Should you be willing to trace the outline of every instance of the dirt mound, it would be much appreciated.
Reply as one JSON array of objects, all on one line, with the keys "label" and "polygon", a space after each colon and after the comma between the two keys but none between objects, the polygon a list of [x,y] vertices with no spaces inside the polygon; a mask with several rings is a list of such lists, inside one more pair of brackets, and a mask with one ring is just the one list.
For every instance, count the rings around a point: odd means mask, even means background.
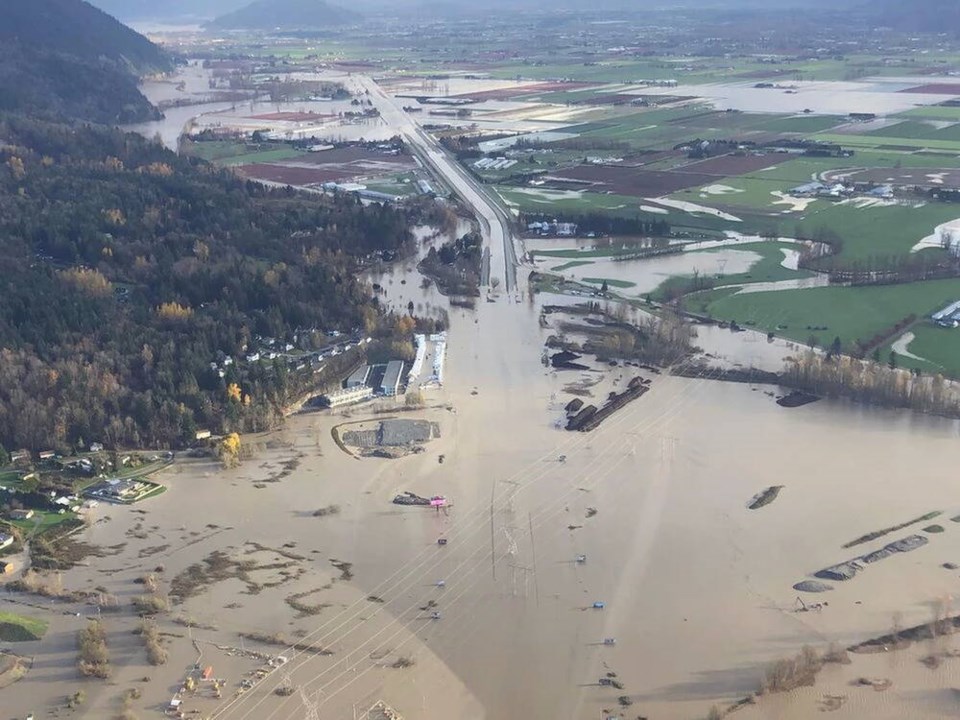
[{"label": "dirt mound", "polygon": [[833,590],[833,586],[819,581],[811,580],[804,580],[793,585],[793,588],[798,591],[804,592],[819,593]]},{"label": "dirt mound", "polygon": [[777,497],[780,491],[784,487],[781,485],[776,486],[771,486],[753,496],[747,506],[748,509],[755,510],[763,507],[773,502]]},{"label": "dirt mound", "polygon": [[862,567],[856,561],[849,561],[825,568],[815,573],[815,577],[823,579],[838,581],[845,581],[853,578]]}]

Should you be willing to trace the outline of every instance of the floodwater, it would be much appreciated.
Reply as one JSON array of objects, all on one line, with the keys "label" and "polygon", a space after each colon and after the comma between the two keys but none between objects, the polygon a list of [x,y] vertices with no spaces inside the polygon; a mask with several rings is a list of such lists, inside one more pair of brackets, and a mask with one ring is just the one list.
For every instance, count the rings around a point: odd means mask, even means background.
[{"label": "floodwater", "polygon": [[[632,283],[630,287],[613,288],[616,292],[629,296],[641,296],[653,291],[669,277],[677,275],[691,276],[695,274],[712,277],[721,272],[732,274],[746,272],[762,257],[756,253],[745,250],[725,250],[705,252],[689,252],[644,259],[618,261],[604,257],[584,258],[584,262],[591,261],[589,265],[582,265],[560,271],[564,276],[577,280],[585,278],[600,278]],[[575,259],[538,256],[538,265],[546,271]]]},{"label": "floodwater", "polygon": [[[617,714],[621,696],[630,704],[620,715],[689,720],[757,689],[766,663],[795,654],[803,646],[856,641],[929,620],[933,604],[956,591],[956,575],[941,566],[960,557],[960,494],[948,476],[960,459],[960,422],[828,400],[789,410],[774,404],[774,388],[650,374],[630,367],[555,372],[541,363],[545,339],[559,331],[555,314],[540,328],[541,306],[559,299],[527,294],[521,269],[518,292],[451,312],[445,387],[430,393],[422,415],[441,425],[441,438],[403,460],[354,459],[333,444],[330,431],[348,415],[323,413],[292,418],[282,431],[261,439],[260,455],[233,471],[187,462],[161,477],[171,490],[137,508],[99,508],[80,537],[114,553],[63,574],[65,588],[105,588],[125,599],[141,591],[133,580],[163,564],[162,584],[216,550],[265,561],[255,580],[212,582],[174,611],[198,623],[188,630],[160,616],[172,657],[167,666],[147,667],[131,613],[107,619],[116,685],[85,683],[90,717],[115,714],[118,687],[142,687],[139,714],[162,706],[197,656],[192,639],[229,682],[224,701],[205,700],[207,713],[216,718],[277,720],[306,713],[298,693],[283,699],[273,692],[285,675],[327,717],[346,717],[382,698],[407,718],[597,718]],[[841,546],[855,537],[939,510],[942,529],[923,548],[884,559],[818,599],[829,601],[823,612],[797,613],[794,583],[835,562],[876,549],[920,526],[845,551]],[[854,698],[838,717],[870,719],[881,702],[885,717],[956,717],[956,668],[917,675],[915,668],[855,660],[849,672],[909,678],[908,693],[843,690]],[[13,717],[52,708],[77,689],[75,635],[83,619],[59,614],[44,642],[23,646],[36,660],[26,680],[4,691],[3,709]],[[278,634],[328,648],[332,655],[286,651],[290,663],[241,697],[231,697],[248,664],[209,645],[236,646],[239,631]],[[573,391],[595,404],[639,374],[653,378],[650,392],[623,408],[591,434],[558,430]],[[754,334],[698,327],[697,344],[733,363],[768,364],[790,349]],[[412,260],[380,277],[387,304],[443,304],[434,287],[423,289]],[[448,514],[390,505],[400,491],[445,495],[453,502]],[[792,698],[791,719],[815,716],[819,690]],[[771,484],[784,486],[774,503],[757,511],[746,509],[750,498]],[[335,578],[330,559],[352,562],[349,579]],[[779,708],[760,705],[748,717],[780,717]],[[312,510],[334,504],[339,512],[318,518]],[[612,672],[623,689],[599,685]],[[276,570],[296,562],[284,580]],[[935,705],[918,702],[939,692]],[[272,475],[291,461],[285,477]]]},{"label": "floodwater", "polygon": [[[451,669],[490,718],[594,718],[625,694],[638,714],[664,718],[702,718],[711,703],[739,697],[756,689],[765,662],[797,652],[803,644],[862,638],[887,627],[892,613],[902,612],[904,625],[927,619],[927,602],[953,585],[938,565],[960,547],[960,527],[953,527],[911,557],[890,558],[829,595],[831,609],[813,617],[793,614],[794,583],[844,555],[839,545],[860,534],[939,508],[952,515],[960,506],[960,495],[941,484],[942,469],[959,458],[957,422],[826,401],[790,411],[775,405],[769,388],[655,376],[652,390],[590,435],[567,434],[554,427],[570,397],[563,387],[597,374],[546,370],[539,362],[543,339],[557,329],[536,327],[540,304],[557,302],[556,296],[524,297],[518,302],[508,296],[452,316],[445,394],[455,416],[447,424],[456,435],[441,466],[429,455],[398,469],[392,486],[424,494],[441,491],[456,500],[450,516],[380,518],[377,536],[409,539],[383,548],[372,539],[356,548],[363,591],[377,593],[379,578],[391,578],[427,553],[427,564],[404,574],[402,609],[434,597],[443,613],[442,621],[410,621],[425,647]],[[785,349],[754,334],[699,327],[698,343],[721,343],[741,360],[764,360]],[[745,508],[752,495],[771,484],[785,485],[779,500],[759,512]],[[618,367],[593,388],[594,399],[622,385],[633,371]],[[349,691],[327,676],[330,710]],[[601,688],[598,677],[614,671],[625,689]],[[428,547],[442,534],[450,541],[434,554]],[[417,711],[430,718],[431,695]],[[427,589],[440,578],[446,585],[440,593]],[[900,479],[909,477],[911,491],[903,494]]]},{"label": "floodwater", "polygon": [[[66,588],[104,587],[124,597],[141,591],[133,580],[163,563],[163,583],[217,549],[273,565],[294,562],[285,581],[276,570],[251,571],[254,591],[238,579],[211,583],[174,611],[197,622],[191,632],[160,617],[173,659],[163,667],[147,667],[131,616],[108,618],[117,685],[143,688],[136,710],[160,706],[196,657],[189,634],[229,681],[224,701],[187,699],[215,718],[275,720],[303,713],[300,697],[280,698],[272,692],[282,679],[277,673],[241,697],[231,698],[244,667],[237,656],[223,657],[210,643],[236,647],[239,631],[276,634],[331,649],[332,656],[289,651],[283,674],[318,703],[321,716],[346,717],[382,698],[408,718],[597,718],[627,697],[630,715],[682,720],[704,717],[712,704],[733,700],[757,689],[765,663],[832,640],[846,643],[887,631],[896,612],[904,627],[930,619],[930,603],[955,589],[956,577],[939,565],[960,556],[960,495],[943,474],[960,460],[958,422],[823,400],[794,410],[775,405],[772,388],[656,375],[628,367],[556,372],[540,363],[545,339],[558,331],[556,314],[539,327],[540,308],[557,297],[528,295],[522,288],[471,310],[452,309],[444,388],[427,392],[428,409],[407,414],[439,422],[442,437],[404,460],[354,459],[337,448],[329,437],[335,424],[364,417],[364,409],[294,417],[274,435],[244,440],[265,445],[258,456],[232,472],[187,462],[163,477],[171,490],[138,508],[102,508],[81,538],[117,553],[63,574]],[[920,550],[882,560],[826,595],[830,606],[819,613],[796,614],[794,582],[855,553],[840,547],[845,541],[937,509],[945,529]],[[4,709],[14,717],[59,702],[76,689],[74,636],[81,619],[59,619],[43,644],[24,649],[38,658],[26,682],[4,696]],[[596,404],[637,374],[652,377],[652,389],[589,434],[569,433],[557,428],[577,386]],[[752,335],[699,327],[698,345],[729,348],[731,358],[768,360],[782,348]],[[385,302],[441,303],[433,287],[423,292],[411,262],[393,272]],[[450,513],[392,506],[389,500],[401,491],[448,496]],[[90,716],[108,716],[117,687],[86,683]],[[749,498],[770,485],[784,485],[777,501],[759,511],[747,510]],[[956,673],[942,672],[911,679],[929,690],[952,687]],[[333,581],[330,558],[351,562],[351,579]],[[909,698],[887,692],[881,699],[908,717]],[[814,716],[817,698],[798,699],[796,718]],[[613,671],[623,689],[601,686],[598,679]],[[312,510],[333,504],[340,512],[318,519]],[[300,559],[261,550],[252,556],[250,540]],[[297,599],[318,609],[298,613],[289,604]],[[295,460],[285,478],[269,479],[289,460]],[[893,539],[888,536],[855,551],[868,552]],[[391,666],[400,657],[413,663],[402,670]]]},{"label": "floodwater", "polygon": [[[192,104],[165,109],[161,120],[123,126],[124,130],[137,133],[148,138],[159,136],[164,145],[173,151],[177,151],[180,137],[186,127],[193,119],[205,114],[223,111],[236,106],[236,102],[207,102],[213,92],[209,87],[211,72],[203,67],[200,62],[195,60],[182,67],[171,77],[160,80],[148,80],[141,84],[141,92],[154,104],[168,103],[172,101],[188,101]],[[182,90],[177,87],[181,81],[185,84]]]},{"label": "floodwater", "polygon": [[[933,105],[952,99],[950,95],[915,94],[898,92],[907,86],[899,80],[892,83],[864,81],[858,82],[823,81],[778,81],[784,88],[756,88],[754,82],[683,85],[673,88],[644,88],[632,90],[632,94],[649,95],[679,95],[703,98],[717,109],[732,109],[748,112],[803,113],[808,110],[815,114],[845,115],[854,112],[865,112],[886,115],[905,111],[919,105]],[[928,78],[924,83],[937,82]]]}]

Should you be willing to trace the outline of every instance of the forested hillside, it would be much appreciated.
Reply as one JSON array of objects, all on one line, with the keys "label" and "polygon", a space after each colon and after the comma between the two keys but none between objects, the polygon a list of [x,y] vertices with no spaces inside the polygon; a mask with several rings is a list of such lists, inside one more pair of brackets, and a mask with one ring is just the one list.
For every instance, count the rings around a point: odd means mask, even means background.
[{"label": "forested hillside", "polygon": [[409,239],[410,216],[388,207],[360,205],[354,197],[323,198],[264,188],[197,160],[187,160],[137,136],[99,127],[71,127],[9,115],[0,117],[0,350],[0,443],[8,448],[66,447],[99,439],[114,445],[176,445],[192,439],[197,426],[216,430],[264,428],[296,388],[295,379],[280,364],[236,363],[222,379],[209,363],[226,355],[240,357],[252,336],[269,336],[307,348],[316,342],[311,331],[373,327],[377,322],[376,305],[357,278],[358,260],[372,254],[397,252]]},{"label": "forested hillside", "polygon": [[145,38],[82,0],[6,0],[0,9],[0,109],[110,123],[133,122],[157,117],[158,113],[139,91],[137,76],[172,69],[172,59]]}]

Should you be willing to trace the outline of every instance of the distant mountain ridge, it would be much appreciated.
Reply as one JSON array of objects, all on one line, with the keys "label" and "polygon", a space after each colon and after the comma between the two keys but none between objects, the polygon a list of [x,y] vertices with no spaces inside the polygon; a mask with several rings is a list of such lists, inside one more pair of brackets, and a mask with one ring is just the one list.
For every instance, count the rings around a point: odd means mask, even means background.
[{"label": "distant mountain ridge", "polygon": [[81,0],[5,0],[0,21],[0,109],[50,117],[58,116],[107,123],[133,122],[158,117],[158,112],[139,91],[137,75],[173,69],[173,62],[169,55],[140,35],[100,10]]},{"label": "distant mountain ridge", "polygon": [[239,9],[221,16],[208,24],[209,28],[221,30],[246,29],[259,30],[267,30],[275,28],[292,29],[313,29],[346,25],[357,21],[360,17],[357,13],[342,7],[329,4],[324,0],[255,0],[249,4]]},{"label": "distant mountain ridge", "polygon": [[113,16],[123,21],[143,19],[175,21],[202,21],[209,20],[242,7],[246,0],[91,0],[92,4]]},{"label": "distant mountain ridge", "polygon": [[0,42],[16,41],[39,48],[69,54],[81,60],[90,61],[104,58],[121,65],[126,65],[135,72],[144,73],[170,69],[172,65],[170,57],[156,45],[101,10],[82,0],[5,0],[0,16]]},{"label": "distant mountain ridge", "polygon": [[913,2],[902,0],[876,0],[862,6],[863,12],[869,17],[873,18],[879,23],[906,32],[928,32],[947,33],[955,36],[960,35],[960,0],[925,0]]}]

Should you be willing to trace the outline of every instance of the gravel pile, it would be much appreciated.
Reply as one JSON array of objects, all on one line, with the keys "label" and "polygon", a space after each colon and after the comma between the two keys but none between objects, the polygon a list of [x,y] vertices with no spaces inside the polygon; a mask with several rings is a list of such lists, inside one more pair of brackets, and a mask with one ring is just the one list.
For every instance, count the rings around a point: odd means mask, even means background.
[{"label": "gravel pile", "polygon": [[422,420],[391,419],[382,421],[380,428],[379,444],[383,446],[396,446],[416,444],[426,442],[439,436],[439,428],[437,424]]}]

